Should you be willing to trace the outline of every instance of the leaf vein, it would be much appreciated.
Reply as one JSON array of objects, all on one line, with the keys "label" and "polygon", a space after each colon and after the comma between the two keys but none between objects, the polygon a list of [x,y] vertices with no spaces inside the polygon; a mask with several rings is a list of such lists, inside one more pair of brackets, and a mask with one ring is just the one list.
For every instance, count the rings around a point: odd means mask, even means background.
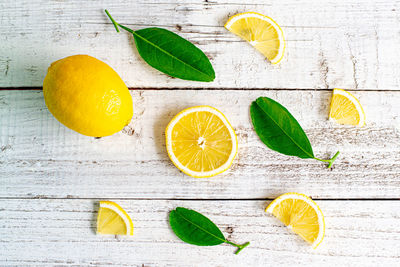
[{"label": "leaf vein", "polygon": [[176,210],[176,214],[177,214],[185,220],[190,223],[197,227],[197,228],[210,235],[223,242],[226,242],[226,239],[222,239],[219,237],[208,231],[192,221],[188,219],[178,212]]},{"label": "leaf vein", "polygon": [[138,37],[139,37],[146,42],[151,45],[158,49],[162,52],[168,55],[172,58],[173,58],[177,61],[183,63],[183,65],[189,66],[191,68],[198,72],[211,78],[211,77],[213,77],[208,74],[182,60],[173,55],[159,46],[151,42],[139,34],[134,31],[131,32],[131,33]]},{"label": "leaf vein", "polygon": [[271,116],[266,112],[264,110],[260,105],[259,106],[256,100],[256,102],[257,106],[262,110],[264,114],[270,118],[279,128],[291,141],[307,155],[311,158],[314,158],[314,156],[310,154],[301,147],[286,131],[274,120],[272,116]]}]

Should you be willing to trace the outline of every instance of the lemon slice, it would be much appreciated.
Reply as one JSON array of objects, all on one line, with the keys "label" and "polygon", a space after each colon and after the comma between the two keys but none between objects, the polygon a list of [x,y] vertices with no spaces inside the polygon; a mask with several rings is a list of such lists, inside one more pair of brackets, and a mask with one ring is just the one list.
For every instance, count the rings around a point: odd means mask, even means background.
[{"label": "lemon slice", "polygon": [[100,234],[125,235],[133,235],[133,224],[131,219],[127,213],[117,204],[113,202],[109,201],[100,201],[100,208],[98,213],[97,224],[97,233]]},{"label": "lemon slice", "polygon": [[285,224],[287,227],[300,236],[306,241],[311,244],[314,249],[321,243],[324,237],[325,227],[324,217],[318,205],[310,198],[304,194],[294,193],[287,193],[280,196],[267,206],[266,212],[272,214]]},{"label": "lemon slice", "polygon": [[365,121],[366,117],[362,107],[359,101],[350,93],[342,89],[335,88],[333,91],[333,94],[331,102],[330,109],[329,119],[341,124],[353,125],[361,127],[365,126]]},{"label": "lemon slice", "polygon": [[232,127],[226,118],[221,112],[214,108],[209,106],[198,106],[186,109],[182,111],[173,118],[166,129],[166,146],[169,157],[176,167],[186,174],[193,177],[201,178],[214,176],[227,170],[231,165],[237,153],[238,144],[236,135]]},{"label": "lemon slice", "polygon": [[285,48],[285,43],[283,31],[275,21],[269,17],[255,12],[247,12],[245,13],[241,13],[233,16],[226,22],[225,27],[227,29],[231,32],[237,35],[248,42],[266,57],[273,64],[277,64],[282,60]]}]

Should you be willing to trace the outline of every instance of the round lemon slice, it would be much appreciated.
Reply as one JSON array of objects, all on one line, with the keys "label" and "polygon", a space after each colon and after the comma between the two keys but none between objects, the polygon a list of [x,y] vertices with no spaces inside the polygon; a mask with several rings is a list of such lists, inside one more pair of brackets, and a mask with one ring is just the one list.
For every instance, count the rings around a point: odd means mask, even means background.
[{"label": "round lemon slice", "polygon": [[98,214],[97,223],[97,233],[100,234],[125,235],[133,235],[133,224],[131,219],[127,213],[117,204],[113,202],[109,201],[100,201],[100,206]]},{"label": "round lemon slice", "polygon": [[363,127],[365,124],[366,117],[363,109],[359,101],[350,93],[342,89],[335,88],[333,91],[333,94],[331,102],[330,109],[329,119],[336,122],[340,124],[354,125],[355,126]]},{"label": "round lemon slice", "polygon": [[323,214],[317,204],[310,198],[304,194],[294,193],[287,193],[280,196],[269,204],[265,212],[272,214],[285,224],[290,229],[301,237],[306,241],[311,244],[314,249],[322,242],[325,232],[325,223]]},{"label": "round lemon slice", "polygon": [[225,27],[227,29],[231,32],[237,35],[248,42],[266,57],[273,64],[279,63],[282,59],[284,54],[285,46],[284,34],[281,28],[274,20],[267,16],[253,12],[248,12],[242,13],[233,16],[226,22]]},{"label": "round lemon slice", "polygon": [[238,144],[236,135],[232,127],[226,118],[221,112],[214,108],[209,106],[199,106],[186,109],[182,111],[173,118],[166,129],[166,146],[169,157],[175,166],[187,175],[198,178],[211,177],[226,171],[231,165],[237,153]]}]

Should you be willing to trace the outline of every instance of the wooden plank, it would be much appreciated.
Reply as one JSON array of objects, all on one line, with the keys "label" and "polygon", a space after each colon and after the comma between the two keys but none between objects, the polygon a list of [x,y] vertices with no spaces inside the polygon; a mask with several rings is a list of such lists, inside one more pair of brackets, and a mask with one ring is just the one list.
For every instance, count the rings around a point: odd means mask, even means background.
[{"label": "wooden plank", "polygon": [[[103,1],[36,1],[22,0],[18,1],[1,1],[0,9],[0,87],[41,86],[46,70],[50,63],[63,57],[75,54],[90,54],[110,64],[122,77],[129,87],[206,88],[326,88],[341,87],[348,88],[397,90],[400,85],[400,55],[397,50],[400,45],[399,1],[375,0],[330,1],[308,0],[303,1],[291,0],[282,1],[276,0],[265,2],[254,0],[244,2],[235,0],[207,1],[182,0],[177,2],[156,0],[152,1],[131,1],[127,0]],[[133,39],[125,33],[117,34],[104,13],[103,8],[108,8],[117,20],[136,29],[153,26],[160,26],[174,31],[198,45],[210,57],[218,78],[212,83],[191,82],[170,78],[152,69],[144,63],[133,46]],[[284,61],[278,66],[273,66],[267,62],[251,47],[222,27],[229,16],[244,11],[256,11],[271,16],[283,27],[287,40],[287,51]]]},{"label": "wooden plank", "polygon": [[[1,200],[0,205],[0,247],[2,252],[0,256],[0,265],[5,266],[51,266],[55,265],[70,266],[196,266],[205,265],[209,266],[296,266],[300,265],[321,266],[347,265],[356,266],[394,266],[398,264],[400,256],[398,245],[400,241],[400,201],[317,201],[325,215],[326,227],[325,239],[317,249],[313,250],[299,237],[289,231],[275,218],[265,214],[264,209],[269,202],[261,201],[198,201],[116,200],[133,218],[135,228],[134,237],[95,236],[98,203],[94,200]],[[234,248],[228,244],[212,247],[199,247],[183,243],[172,232],[168,223],[168,212],[178,206],[192,208],[205,214],[219,226],[229,241],[241,243],[250,241],[250,245],[238,255],[234,255]]]},{"label": "wooden plank", "polygon": [[[108,198],[129,197],[134,198],[237,199],[272,198],[289,191],[304,192],[316,198],[396,198],[400,195],[400,105],[400,92],[360,92],[356,94],[366,111],[367,125],[362,129],[337,125],[327,121],[331,91],[271,91],[181,90],[163,91],[153,90],[139,91],[133,90],[132,94],[135,112],[133,121],[122,132],[109,137],[97,139],[80,135],[61,125],[46,109],[41,91],[0,91],[0,197],[30,197]],[[186,107],[207,104],[222,110],[235,129],[239,139],[239,154],[230,170],[223,174],[209,179],[195,179],[182,174],[170,161],[165,150],[164,129],[173,116]],[[272,97],[290,110],[307,132],[317,157],[330,158],[338,149],[342,152],[331,171],[325,165],[314,160],[307,160],[284,156],[265,147],[254,132],[249,117],[249,104],[261,95]]]}]

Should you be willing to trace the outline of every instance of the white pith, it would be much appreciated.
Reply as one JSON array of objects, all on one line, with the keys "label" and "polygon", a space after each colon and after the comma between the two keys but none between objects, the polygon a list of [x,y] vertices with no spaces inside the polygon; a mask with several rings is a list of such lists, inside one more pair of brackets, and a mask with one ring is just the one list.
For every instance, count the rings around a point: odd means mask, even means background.
[{"label": "white pith", "polygon": [[[360,120],[357,126],[362,127],[365,123],[365,114],[357,99],[351,94],[344,90],[335,88],[333,92],[333,96],[337,95],[341,95],[344,96],[350,100],[355,106],[360,117]],[[329,116],[329,120],[336,121],[335,118],[333,118]]]},{"label": "white pith", "polygon": [[[280,42],[280,44],[277,56],[273,59],[270,59],[271,63],[275,64],[280,61],[280,60],[283,56],[285,44],[283,32],[282,30],[277,23],[270,18],[266,16],[260,14],[254,13],[246,13],[244,14],[238,15],[233,17],[229,20],[225,26],[228,30],[229,30],[234,23],[238,20],[246,18],[257,18],[266,21],[275,29],[278,34],[278,38]],[[252,46],[255,46],[258,42],[254,40],[249,42]]]},{"label": "white pith", "polygon": [[[174,163],[181,170],[185,173],[198,178],[204,177],[208,177],[213,176],[224,171],[228,169],[232,162],[236,154],[237,150],[237,139],[234,131],[230,124],[227,120],[224,115],[217,110],[211,107],[207,106],[201,106],[189,108],[183,111],[176,116],[170,123],[167,127],[166,131],[167,139],[166,145],[168,153]],[[209,112],[220,118],[223,123],[227,128],[229,132],[232,142],[232,150],[226,162],[218,168],[211,171],[203,172],[196,172],[188,168],[181,163],[176,157],[173,152],[172,145],[170,138],[172,135],[172,131],[177,122],[179,122],[181,118],[191,113],[196,112],[203,112],[201,111]],[[202,143],[204,147],[206,141],[201,136],[197,142]]]},{"label": "white pith", "polygon": [[114,205],[110,204],[106,202],[100,202],[100,208],[107,208],[117,213],[123,220],[126,226],[127,230],[126,235],[131,235],[132,229],[129,218],[127,218],[127,217],[119,208]]},{"label": "white pith", "polygon": [[[322,213],[316,203],[308,197],[304,195],[296,193],[292,194],[293,193],[288,193],[279,197],[272,202],[268,207],[266,211],[266,212],[272,214],[273,216],[273,211],[275,207],[283,201],[287,199],[292,199],[303,200],[313,208],[317,214],[318,218],[319,229],[318,236],[314,242],[313,241],[312,247],[315,249],[321,242],[324,236],[325,228],[324,218]],[[290,225],[286,228],[293,229]]]},{"label": "white pith", "polygon": [[198,138],[198,144],[201,148],[202,149],[204,150],[206,143],[206,139],[205,141],[204,136],[203,138],[202,136]]}]

